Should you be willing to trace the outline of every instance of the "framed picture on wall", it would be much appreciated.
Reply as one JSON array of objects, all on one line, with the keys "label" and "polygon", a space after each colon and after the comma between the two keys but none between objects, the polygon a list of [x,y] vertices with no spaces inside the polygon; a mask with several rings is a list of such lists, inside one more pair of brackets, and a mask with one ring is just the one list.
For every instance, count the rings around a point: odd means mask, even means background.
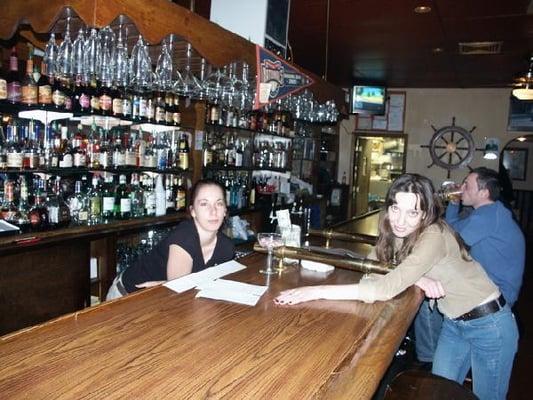
[{"label": "framed picture on wall", "polygon": [[509,175],[512,180],[526,180],[526,176],[528,156],[528,149],[520,148],[506,148],[503,152],[503,163],[504,167],[508,170]]}]

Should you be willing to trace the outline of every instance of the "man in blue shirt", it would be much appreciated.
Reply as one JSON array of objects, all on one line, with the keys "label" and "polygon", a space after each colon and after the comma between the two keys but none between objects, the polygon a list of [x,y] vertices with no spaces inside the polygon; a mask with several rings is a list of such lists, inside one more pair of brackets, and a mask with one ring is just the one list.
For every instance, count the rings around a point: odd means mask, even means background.
[{"label": "man in blue shirt", "polygon": [[[459,234],[470,249],[470,255],[481,264],[491,279],[499,288],[511,308],[516,301],[521,287],[525,261],[525,239],[510,210],[499,201],[500,193],[500,185],[497,172],[486,167],[481,167],[473,170],[466,178],[461,186],[462,192],[461,200],[463,205],[472,207],[473,211],[464,217],[459,214],[460,206],[458,202],[450,202],[446,210],[446,220]],[[442,317],[437,310],[430,310],[426,300],[422,305],[415,321],[416,351],[419,361],[431,363],[440,331]]]}]

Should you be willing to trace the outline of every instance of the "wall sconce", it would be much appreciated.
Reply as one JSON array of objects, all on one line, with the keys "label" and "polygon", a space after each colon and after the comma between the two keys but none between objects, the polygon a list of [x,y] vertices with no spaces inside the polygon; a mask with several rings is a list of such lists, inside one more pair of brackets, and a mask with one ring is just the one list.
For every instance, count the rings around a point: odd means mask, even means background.
[{"label": "wall sconce", "polygon": [[487,138],[485,142],[484,154],[483,158],[489,160],[495,160],[498,158],[499,152],[499,148],[500,140],[496,138]]}]

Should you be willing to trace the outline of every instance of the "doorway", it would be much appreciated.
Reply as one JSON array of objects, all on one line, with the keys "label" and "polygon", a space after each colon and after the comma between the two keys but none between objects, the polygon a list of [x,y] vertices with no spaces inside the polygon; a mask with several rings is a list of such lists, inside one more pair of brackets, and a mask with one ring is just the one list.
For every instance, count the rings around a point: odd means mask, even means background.
[{"label": "doorway", "polygon": [[384,203],[385,197],[390,185],[395,178],[405,172],[407,138],[407,134],[378,134],[356,133],[354,152],[354,163],[352,185],[352,217],[380,208]]}]

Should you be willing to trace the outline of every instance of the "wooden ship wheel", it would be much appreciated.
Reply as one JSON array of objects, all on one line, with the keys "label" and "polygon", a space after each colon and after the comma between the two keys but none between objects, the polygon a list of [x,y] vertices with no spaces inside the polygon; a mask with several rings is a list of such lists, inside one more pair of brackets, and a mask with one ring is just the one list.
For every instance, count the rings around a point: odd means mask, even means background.
[{"label": "wooden ship wheel", "polygon": [[436,165],[447,170],[447,178],[450,178],[451,170],[466,167],[470,169],[469,165],[473,158],[475,151],[483,151],[483,149],[476,149],[472,133],[476,128],[475,126],[468,131],[464,128],[455,125],[455,117],[453,117],[451,125],[445,126],[438,129],[431,125],[434,132],[429,144],[420,146],[429,149],[432,162],[427,167],[429,168]]}]

